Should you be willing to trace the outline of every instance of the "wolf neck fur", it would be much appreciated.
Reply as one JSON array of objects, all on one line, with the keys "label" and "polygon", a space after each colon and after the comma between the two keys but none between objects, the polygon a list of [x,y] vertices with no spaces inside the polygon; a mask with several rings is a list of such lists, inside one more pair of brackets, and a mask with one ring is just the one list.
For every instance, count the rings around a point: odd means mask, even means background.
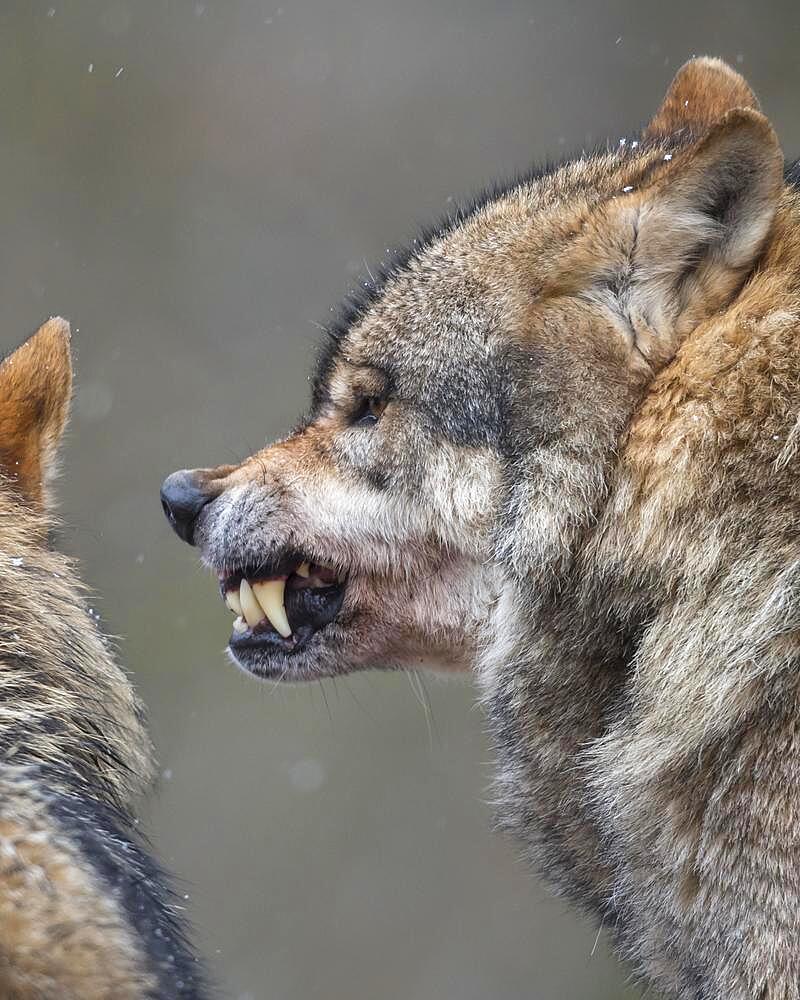
[{"label": "wolf neck fur", "polygon": [[4,705],[0,733],[0,753],[6,765],[43,767],[64,789],[86,791],[118,807],[126,808],[148,781],[152,768],[150,744],[144,729],[141,706],[90,615],[85,590],[75,574],[68,558],[30,540],[45,538],[48,524],[44,517],[20,506],[5,490],[0,490],[0,520],[5,525],[0,554],[0,704]]},{"label": "wolf neck fur", "polygon": [[[691,371],[695,365],[698,392],[712,393],[716,379],[743,362],[763,342],[767,355],[780,359],[782,352],[773,345],[795,338],[800,314],[800,274],[786,263],[797,259],[796,241],[800,226],[800,193],[788,187],[758,268],[730,304],[686,338],[674,361],[637,396],[634,392],[619,444],[611,442],[576,463],[587,471],[582,480],[595,485],[579,499],[592,502],[583,519],[574,518],[571,532],[561,524],[542,535],[550,544],[538,554],[538,571],[529,551],[518,561],[504,559],[508,571],[487,625],[475,667],[502,766],[495,790],[499,825],[521,836],[538,867],[551,875],[559,891],[613,922],[615,915],[607,891],[613,883],[609,860],[592,831],[597,825],[588,748],[601,738],[620,710],[639,644],[653,619],[653,599],[665,602],[690,579],[701,589],[713,576],[716,566],[710,556],[696,565],[688,561],[689,541],[682,535],[669,539],[672,511],[662,505],[682,502],[680,497],[658,488],[675,473],[678,450],[686,447],[686,424],[675,417],[679,408],[693,405]],[[518,504],[514,516],[526,516],[524,504]],[[536,801],[536,822],[530,814],[530,802]],[[782,303],[779,314],[769,309],[775,301]],[[660,508],[647,504],[653,493]],[[558,501],[564,507],[563,489]]]}]

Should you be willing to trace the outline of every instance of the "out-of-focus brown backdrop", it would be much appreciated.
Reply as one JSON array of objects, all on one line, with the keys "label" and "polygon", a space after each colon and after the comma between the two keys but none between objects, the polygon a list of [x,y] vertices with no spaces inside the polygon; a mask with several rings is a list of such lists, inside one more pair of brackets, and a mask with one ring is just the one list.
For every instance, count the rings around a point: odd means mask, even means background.
[{"label": "out-of-focus brown backdrop", "polygon": [[65,546],[81,558],[104,620],[148,705],[161,763],[161,785],[144,813],[166,863],[180,873],[199,942],[227,996],[241,1000],[496,1000],[634,997],[598,930],[552,898],[516,857],[513,845],[490,833],[490,758],[470,683],[401,677],[369,674],[332,684],[287,689],[260,686],[231,668],[222,653],[230,623],[212,582],[168,529],[157,502],[160,479],[175,467],[218,464],[236,459],[287,429],[304,404],[317,327],[365,265],[415,233],[416,226],[497,176],[629,133],[648,118],[677,66],[695,52],[723,55],[751,78],[791,155],[800,152],[798,35],[800,9],[795,0],[767,4],[549,0],[8,0],[0,5],[1,350],[9,349],[52,312],[72,320],[79,383],[61,487]]}]

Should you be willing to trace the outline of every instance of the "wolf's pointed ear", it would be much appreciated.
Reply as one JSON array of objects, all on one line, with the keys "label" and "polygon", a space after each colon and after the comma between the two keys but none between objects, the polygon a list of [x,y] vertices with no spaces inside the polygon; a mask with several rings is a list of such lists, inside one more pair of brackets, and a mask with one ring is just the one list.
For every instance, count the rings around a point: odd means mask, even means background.
[{"label": "wolf's pointed ear", "polygon": [[61,318],[52,318],[21,346],[0,363],[0,470],[23,496],[37,506],[44,506],[45,486],[68,415],[72,383],[69,324]]},{"label": "wolf's pointed ear", "polygon": [[708,316],[726,306],[752,272],[771,228],[783,187],[783,158],[777,138],[766,117],[752,110],[731,111],[699,142],[667,158],[653,182],[638,191],[616,197],[609,207],[627,246],[621,270],[610,279],[616,309],[623,315],[636,349],[655,370],[671,358],[684,337]]},{"label": "wolf's pointed ear", "polygon": [[702,57],[693,59],[683,65],[674,78],[659,109],[643,133],[647,137],[668,134],[687,128],[702,130],[716,123],[728,112],[737,108],[760,110],[759,102],[744,78],[719,58]]}]

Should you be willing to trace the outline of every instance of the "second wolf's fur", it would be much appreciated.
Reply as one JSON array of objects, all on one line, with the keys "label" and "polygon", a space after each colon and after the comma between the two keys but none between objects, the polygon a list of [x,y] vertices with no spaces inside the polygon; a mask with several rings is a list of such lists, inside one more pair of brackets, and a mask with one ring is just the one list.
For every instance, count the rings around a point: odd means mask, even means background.
[{"label": "second wolf's fur", "polygon": [[152,776],[152,749],[143,724],[142,708],[91,615],[86,594],[70,560],[49,546],[48,479],[66,419],[72,387],[68,325],[54,318],[0,364],[0,995],[6,1000],[147,1000],[202,997],[203,975],[185,940],[180,916],[164,877],[134,833],[134,803]]},{"label": "second wolf's fur", "polygon": [[[241,612],[230,646],[239,663],[257,675],[297,680],[376,666],[403,667],[426,661],[476,670],[498,755],[497,814],[560,891],[585,906],[609,929],[640,976],[661,993],[683,1000],[796,1000],[800,995],[800,504],[797,487],[800,452],[800,198],[797,167],[785,171],[778,141],[745,80],[717,60],[687,63],[643,134],[499,190],[438,230],[393,267],[379,286],[335,327],[318,369],[311,412],[293,434],[238,466],[181,473],[165,482],[164,501],[173,522],[219,575],[230,607]],[[274,595],[285,598],[285,623]]]}]

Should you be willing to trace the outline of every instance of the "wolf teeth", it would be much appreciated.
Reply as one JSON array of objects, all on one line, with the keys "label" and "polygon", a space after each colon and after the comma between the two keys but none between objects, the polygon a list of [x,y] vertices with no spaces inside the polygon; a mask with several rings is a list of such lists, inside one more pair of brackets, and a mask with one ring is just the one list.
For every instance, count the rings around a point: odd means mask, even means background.
[{"label": "wolf teeth", "polygon": [[271,624],[282,637],[288,638],[292,633],[285,610],[284,599],[286,578],[254,583],[251,589]]},{"label": "wolf teeth", "polygon": [[286,578],[251,583],[243,578],[240,583],[239,590],[230,590],[225,593],[225,604],[237,617],[234,623],[234,631],[241,633],[256,626],[266,618],[277,632],[284,638],[289,638],[293,633],[286,614],[284,600]]},{"label": "wolf teeth", "polygon": [[243,612],[238,592],[234,590],[228,590],[225,595],[225,603],[229,610],[239,617],[243,617]]},{"label": "wolf teeth", "polygon": [[[251,582],[245,578],[241,579],[238,590],[228,590],[224,596],[224,601],[229,610],[237,616],[234,622],[234,631],[241,633],[258,625],[266,618],[275,630],[284,638],[291,638],[292,631],[285,608],[285,592],[287,577]],[[305,561],[296,567],[293,574],[305,582],[292,585],[307,588],[321,588],[330,586],[331,581],[321,578],[320,573],[331,574],[327,567],[315,565],[313,574],[311,564]]]},{"label": "wolf teeth", "polygon": [[243,615],[248,624],[251,628],[258,624],[264,617],[264,612],[255,595],[250,585],[246,579],[242,579],[239,592],[239,599],[241,606]]}]

